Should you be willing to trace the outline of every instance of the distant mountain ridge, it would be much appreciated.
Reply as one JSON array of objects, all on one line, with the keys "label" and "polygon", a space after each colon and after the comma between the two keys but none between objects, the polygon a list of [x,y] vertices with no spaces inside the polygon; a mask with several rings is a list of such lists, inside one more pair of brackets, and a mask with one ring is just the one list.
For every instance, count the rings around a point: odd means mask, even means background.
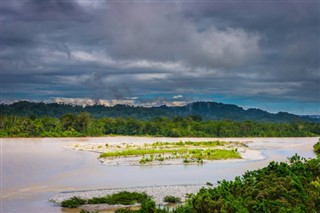
[{"label": "distant mountain ridge", "polygon": [[171,118],[177,116],[191,116],[196,115],[205,120],[222,120],[245,121],[272,122],[320,122],[320,119],[316,117],[306,116],[301,116],[284,112],[280,112],[275,114],[259,109],[251,108],[246,110],[236,105],[213,102],[195,102],[182,106],[172,106],[148,107],[123,105],[107,106],[100,105],[86,106],[71,105],[54,103],[40,103],[21,101],[9,105],[3,104],[0,105],[0,115],[8,115],[31,116],[31,115],[40,116],[60,117],[66,114],[75,114],[86,111],[90,113],[92,117],[100,118],[103,117],[134,117],[140,119],[148,120],[156,117],[165,116]]}]

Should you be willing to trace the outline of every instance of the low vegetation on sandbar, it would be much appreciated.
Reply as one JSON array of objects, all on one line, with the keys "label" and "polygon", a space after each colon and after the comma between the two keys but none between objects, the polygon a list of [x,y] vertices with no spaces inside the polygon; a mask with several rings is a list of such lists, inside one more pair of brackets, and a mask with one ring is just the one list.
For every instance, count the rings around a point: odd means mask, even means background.
[{"label": "low vegetation on sandbar", "polygon": [[166,161],[175,161],[179,160],[184,163],[204,163],[204,161],[228,159],[240,159],[241,155],[238,153],[237,148],[245,145],[243,144],[235,142],[209,141],[196,142],[188,141],[184,142],[180,141],[181,142],[156,142],[151,144],[137,145],[122,144],[122,146],[118,145],[112,145],[106,144],[104,150],[107,150],[100,154],[100,158],[105,159],[113,160],[117,158],[132,158],[137,159],[138,157],[139,164],[143,164],[162,163]]},{"label": "low vegetation on sandbar", "polygon": [[131,192],[123,191],[118,193],[117,193],[110,195],[109,195],[102,197],[94,197],[89,199],[85,199],[78,197],[73,197],[69,199],[63,201],[61,204],[62,207],[71,208],[76,208],[82,205],[89,204],[104,204],[115,205],[119,204],[126,205],[131,205],[144,202],[144,201],[148,201],[152,198],[145,193]]}]

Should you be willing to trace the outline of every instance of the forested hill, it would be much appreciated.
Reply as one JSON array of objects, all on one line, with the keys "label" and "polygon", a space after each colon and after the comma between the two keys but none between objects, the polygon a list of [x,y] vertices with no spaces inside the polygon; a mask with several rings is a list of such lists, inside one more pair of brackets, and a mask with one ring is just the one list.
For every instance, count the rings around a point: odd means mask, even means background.
[{"label": "forested hill", "polygon": [[60,117],[66,114],[77,114],[81,112],[89,112],[91,116],[96,118],[109,117],[134,117],[139,119],[148,120],[157,117],[163,116],[171,118],[178,116],[189,116],[196,115],[200,117],[204,120],[223,120],[244,121],[275,122],[295,122],[299,121],[312,122],[319,122],[320,119],[317,119],[305,116],[300,116],[284,112],[280,112],[275,114],[258,109],[248,109],[246,110],[236,105],[226,104],[214,102],[196,102],[183,106],[170,107],[166,106],[154,107],[137,107],[125,105],[117,105],[110,107],[101,105],[85,106],[86,107],[81,106],[53,103],[37,103],[24,101],[20,101],[9,105],[3,104],[0,105],[0,115],[7,115],[32,116],[42,117],[45,116],[56,117]]}]

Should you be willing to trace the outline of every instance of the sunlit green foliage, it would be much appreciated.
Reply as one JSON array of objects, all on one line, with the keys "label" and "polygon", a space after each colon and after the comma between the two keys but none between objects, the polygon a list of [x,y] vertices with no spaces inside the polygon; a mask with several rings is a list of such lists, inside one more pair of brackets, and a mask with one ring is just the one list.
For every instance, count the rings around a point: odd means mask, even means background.
[{"label": "sunlit green foliage", "polygon": [[320,141],[315,144],[314,144],[313,148],[314,146],[314,152],[318,155],[320,155]]},{"label": "sunlit green foliage", "polygon": [[116,157],[125,156],[123,157],[130,156],[137,156],[149,154],[154,154],[173,153],[185,153],[189,151],[186,149],[130,149],[126,150],[113,152],[107,152],[100,154],[101,159],[102,158],[109,157]]}]

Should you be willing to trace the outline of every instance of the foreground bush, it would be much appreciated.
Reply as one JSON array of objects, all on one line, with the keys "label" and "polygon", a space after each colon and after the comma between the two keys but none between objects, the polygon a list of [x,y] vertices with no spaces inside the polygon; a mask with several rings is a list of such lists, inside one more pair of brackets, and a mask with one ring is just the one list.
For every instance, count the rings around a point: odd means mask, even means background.
[{"label": "foreground bush", "polygon": [[238,177],[233,181],[221,181],[217,188],[201,189],[199,193],[195,195],[189,200],[187,205],[192,208],[193,212],[283,212],[319,212],[320,208],[320,163],[319,159],[306,160],[296,155],[289,159],[290,163],[280,163],[272,162],[265,168],[245,173],[242,177]]},{"label": "foreground bush", "polygon": [[315,144],[314,143],[313,149],[314,147],[314,152],[318,155],[320,155],[320,141],[318,142]]}]

